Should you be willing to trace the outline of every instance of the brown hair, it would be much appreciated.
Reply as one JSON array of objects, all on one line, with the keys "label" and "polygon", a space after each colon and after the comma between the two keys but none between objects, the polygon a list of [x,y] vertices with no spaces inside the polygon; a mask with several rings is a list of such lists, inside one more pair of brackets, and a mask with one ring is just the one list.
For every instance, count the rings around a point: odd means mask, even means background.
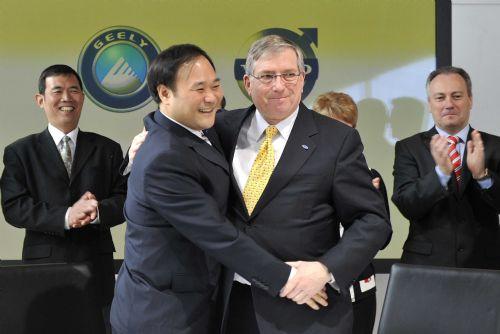
[{"label": "brown hair", "polygon": [[349,124],[353,127],[356,127],[358,116],[358,110],[356,105],[352,98],[347,94],[339,92],[328,92],[318,96],[315,101],[313,105],[313,110],[319,113],[324,115],[344,122]]}]

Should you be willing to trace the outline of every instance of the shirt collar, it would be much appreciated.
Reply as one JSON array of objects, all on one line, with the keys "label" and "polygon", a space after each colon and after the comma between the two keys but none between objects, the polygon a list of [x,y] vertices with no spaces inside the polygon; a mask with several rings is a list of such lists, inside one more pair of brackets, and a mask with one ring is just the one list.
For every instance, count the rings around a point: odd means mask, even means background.
[{"label": "shirt collar", "polygon": [[66,134],[51,124],[49,122],[48,126],[48,130],[56,145],[60,145],[59,144],[61,140],[64,136],[68,136],[76,147],[77,138],[79,130],[78,127]]},{"label": "shirt collar", "polygon": [[[255,135],[256,141],[263,135],[266,129],[270,124],[266,121],[257,109],[252,120],[249,130],[249,132]],[[290,115],[275,125],[278,130],[279,134],[287,141],[289,137],[295,121],[297,117],[299,108],[298,108]]]},{"label": "shirt collar", "polygon": [[161,116],[162,115],[171,121],[179,125],[187,130],[192,133],[199,138],[205,141],[205,137],[206,138],[204,134],[201,130],[195,130],[189,127],[184,125],[185,124],[180,123],[174,119],[160,112]]},{"label": "shirt collar", "polygon": [[[466,143],[467,141],[467,137],[470,129],[470,125],[468,124],[467,126],[454,135],[454,136],[459,137],[462,143]],[[445,131],[441,129],[436,125],[436,129],[439,135],[443,137],[447,137],[451,135]]]}]

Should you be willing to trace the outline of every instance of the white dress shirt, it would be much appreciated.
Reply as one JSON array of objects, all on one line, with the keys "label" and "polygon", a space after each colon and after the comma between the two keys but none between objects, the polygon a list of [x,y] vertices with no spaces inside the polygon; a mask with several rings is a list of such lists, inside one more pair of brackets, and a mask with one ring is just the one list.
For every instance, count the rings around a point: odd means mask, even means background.
[{"label": "white dress shirt", "polygon": [[[64,136],[68,136],[70,139],[68,143],[71,149],[72,163],[74,162],[77,140],[79,130],[78,127],[66,134],[61,131],[50,123],[48,125],[48,130],[59,152],[62,144],[62,140]],[[67,231],[70,229],[69,222],[69,213],[72,207],[69,207],[66,212],[65,217],[64,227]],[[97,209],[97,216],[95,220],[94,220],[89,224],[99,224],[100,220],[99,219],[99,212]]]},{"label": "white dress shirt", "polygon": [[[270,125],[262,116],[257,109],[253,116],[248,118],[245,121],[239,133],[232,163],[233,173],[239,188],[242,194],[254,161],[265,138],[265,130]],[[279,161],[298,114],[298,108],[292,114],[275,125],[278,130],[272,141],[276,166]],[[235,272],[234,280],[244,284],[251,285],[248,281]],[[296,269],[292,267],[289,277],[290,279],[295,274]]]}]

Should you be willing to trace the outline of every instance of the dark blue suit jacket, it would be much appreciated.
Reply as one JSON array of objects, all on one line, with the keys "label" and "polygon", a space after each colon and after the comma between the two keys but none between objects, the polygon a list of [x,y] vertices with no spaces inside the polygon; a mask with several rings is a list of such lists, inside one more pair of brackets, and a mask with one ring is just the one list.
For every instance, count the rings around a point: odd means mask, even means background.
[{"label": "dark blue suit jacket", "polygon": [[269,294],[275,296],[286,282],[290,271],[289,267],[257,246],[251,239],[241,233],[224,217],[229,189],[229,167],[222,153],[217,149],[219,145],[217,137],[207,131],[213,147],[156,111],[145,118],[148,135],[136,156],[129,179],[129,188],[125,205],[127,225],[124,263],[119,273],[111,314],[112,325],[115,333],[190,333],[194,334],[213,333],[218,324],[216,320],[216,299],[220,268],[219,262],[236,270],[243,276]]}]

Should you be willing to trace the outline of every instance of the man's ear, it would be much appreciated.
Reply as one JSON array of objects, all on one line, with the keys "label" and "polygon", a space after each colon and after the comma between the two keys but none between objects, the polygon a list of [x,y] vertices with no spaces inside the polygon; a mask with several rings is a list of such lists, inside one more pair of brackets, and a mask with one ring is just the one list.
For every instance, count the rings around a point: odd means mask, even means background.
[{"label": "man's ear", "polygon": [[35,100],[37,105],[41,108],[43,109],[44,101],[44,95],[39,93],[38,92],[35,96]]},{"label": "man's ear", "polygon": [[245,74],[243,78],[243,82],[248,95],[251,96],[251,87],[250,78],[248,74]]},{"label": "man's ear", "polygon": [[170,88],[162,84],[157,87],[157,92],[159,97],[162,104],[166,104],[168,105],[173,94],[173,93]]}]

